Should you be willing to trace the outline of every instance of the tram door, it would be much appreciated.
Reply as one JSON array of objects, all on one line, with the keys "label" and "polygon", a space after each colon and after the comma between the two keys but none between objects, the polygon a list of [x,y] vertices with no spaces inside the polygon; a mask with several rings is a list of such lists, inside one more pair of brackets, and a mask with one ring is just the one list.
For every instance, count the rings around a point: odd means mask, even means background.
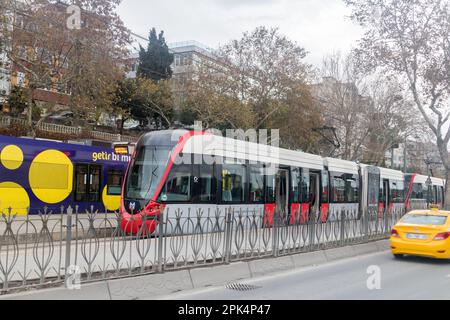
[{"label": "tram door", "polygon": [[[367,186],[367,206],[368,212],[370,216],[376,216],[379,211],[379,205],[381,201],[380,196],[380,186],[381,182],[380,171],[377,167],[370,167],[366,170],[368,171],[367,178],[368,179]],[[363,210],[361,210],[360,217],[362,214]]]},{"label": "tram door", "polygon": [[[311,213],[319,214],[320,204],[320,174],[311,172],[310,175],[310,197]],[[318,215],[315,216],[318,217]]]},{"label": "tram door", "polygon": [[290,216],[289,215],[289,171],[285,169],[280,169],[276,177],[276,206],[278,210],[280,210],[284,217]]},{"label": "tram door", "polygon": [[439,204],[438,199],[438,188],[437,186],[433,186],[433,187],[432,191],[433,189],[432,198],[433,204]]}]

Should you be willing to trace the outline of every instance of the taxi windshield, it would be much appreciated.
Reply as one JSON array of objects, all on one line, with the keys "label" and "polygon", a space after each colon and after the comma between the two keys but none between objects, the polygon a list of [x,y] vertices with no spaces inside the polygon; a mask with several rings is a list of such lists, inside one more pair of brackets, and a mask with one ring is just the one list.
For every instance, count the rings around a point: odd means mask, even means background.
[{"label": "taxi windshield", "polygon": [[447,221],[448,217],[444,216],[428,215],[408,215],[403,218],[401,222],[404,223],[418,225],[444,225]]}]

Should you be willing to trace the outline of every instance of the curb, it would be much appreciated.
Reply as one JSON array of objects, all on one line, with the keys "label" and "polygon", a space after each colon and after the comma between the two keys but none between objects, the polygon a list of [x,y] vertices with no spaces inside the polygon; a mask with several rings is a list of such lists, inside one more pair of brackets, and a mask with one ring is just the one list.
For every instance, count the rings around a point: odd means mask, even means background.
[{"label": "curb", "polygon": [[0,296],[0,300],[58,300],[56,301],[65,300],[75,300],[79,301],[84,300],[111,300],[108,285],[106,281],[95,283],[82,285],[79,290],[72,290],[61,287],[48,289],[36,290],[15,294]]},{"label": "curb", "polygon": [[154,274],[121,279],[103,281],[91,284],[83,284],[80,290],[71,290],[64,288],[45,289],[15,294],[0,296],[0,300],[121,300],[154,299],[166,296],[176,292],[214,286],[224,285],[233,282],[301,268],[320,265],[326,263],[378,252],[387,252],[390,248],[389,239],[375,242],[300,254],[275,258],[269,258],[209,267],[201,267],[188,270],[175,271],[161,274]]},{"label": "curb", "polygon": [[247,262],[239,262],[228,265],[221,265],[213,267],[202,268],[198,268],[189,270],[190,277],[194,288],[198,288],[221,285],[226,284],[232,281],[236,281],[251,278],[251,271]]},{"label": "curb", "polygon": [[106,283],[108,284],[111,300],[125,300],[146,299],[151,299],[156,296],[168,295],[180,291],[189,290],[194,288],[191,279],[190,275],[188,270],[184,270],[161,274],[153,274],[145,276],[140,276],[132,278],[127,278],[115,280],[107,280]]}]

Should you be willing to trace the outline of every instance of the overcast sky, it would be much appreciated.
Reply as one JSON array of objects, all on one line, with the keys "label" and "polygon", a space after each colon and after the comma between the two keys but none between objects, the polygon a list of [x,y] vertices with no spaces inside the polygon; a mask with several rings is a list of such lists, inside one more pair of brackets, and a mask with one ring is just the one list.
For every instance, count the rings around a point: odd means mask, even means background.
[{"label": "overcast sky", "polygon": [[323,55],[336,51],[348,52],[356,43],[362,34],[361,30],[348,19],[349,11],[341,0],[124,0],[119,8],[119,13],[127,26],[134,32],[147,37],[149,29],[154,26],[158,30],[165,30],[167,43],[173,42],[195,40],[214,48],[231,40],[240,38],[244,31],[250,31],[258,26],[279,27],[281,32],[304,47],[309,51],[307,61],[319,67],[321,63]]}]

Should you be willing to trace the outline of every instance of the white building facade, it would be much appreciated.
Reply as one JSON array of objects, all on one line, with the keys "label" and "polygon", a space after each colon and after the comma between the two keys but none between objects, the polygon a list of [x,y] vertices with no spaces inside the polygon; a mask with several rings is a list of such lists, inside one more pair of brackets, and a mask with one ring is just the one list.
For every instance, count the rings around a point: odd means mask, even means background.
[{"label": "white building facade", "polygon": [[3,106],[6,102],[11,91],[11,79],[12,63],[8,57],[7,52],[11,50],[11,45],[10,36],[13,30],[13,20],[14,18],[13,11],[8,9],[8,8],[1,12],[4,16],[4,20],[2,25],[0,25],[0,106]]}]

